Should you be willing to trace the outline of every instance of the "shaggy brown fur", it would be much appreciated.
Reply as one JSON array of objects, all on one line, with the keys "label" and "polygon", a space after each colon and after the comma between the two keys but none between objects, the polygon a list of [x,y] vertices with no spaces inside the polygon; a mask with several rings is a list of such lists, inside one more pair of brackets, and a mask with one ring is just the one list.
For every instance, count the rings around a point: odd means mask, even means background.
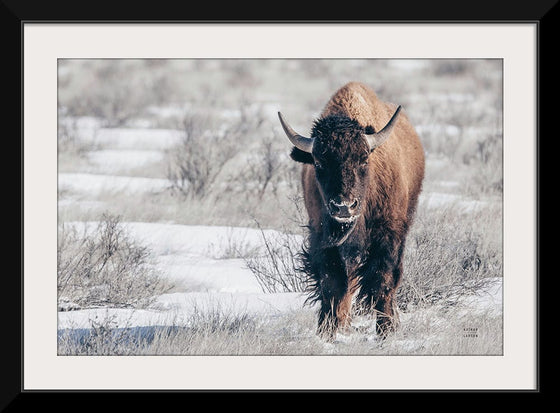
[{"label": "shaggy brown fur", "polygon": [[[292,150],[292,158],[303,163],[302,180],[305,204],[309,217],[309,240],[304,252],[304,267],[311,280],[311,298],[320,302],[318,333],[332,339],[338,329],[350,327],[353,302],[357,301],[361,311],[377,313],[376,329],[379,335],[384,336],[395,328],[398,322],[395,294],[400,282],[403,269],[402,259],[406,237],[414,215],[424,176],[424,153],[420,140],[405,113],[401,112],[389,139],[370,152],[364,135],[380,131],[395,113],[396,106],[381,101],[371,89],[362,83],[352,82],[339,89],[331,98],[313,127],[311,137],[315,139],[312,154],[296,149]],[[335,197],[359,201],[355,221],[347,224],[334,219],[329,211],[329,200]]]}]

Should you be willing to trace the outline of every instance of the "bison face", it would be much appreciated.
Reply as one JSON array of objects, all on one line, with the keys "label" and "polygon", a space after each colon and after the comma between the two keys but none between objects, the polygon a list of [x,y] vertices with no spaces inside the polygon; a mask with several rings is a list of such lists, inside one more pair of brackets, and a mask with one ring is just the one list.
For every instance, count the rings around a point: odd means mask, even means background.
[{"label": "bison face", "polygon": [[355,120],[343,115],[329,115],[317,120],[314,124],[310,138],[297,134],[285,121],[279,112],[279,118],[286,134],[295,147],[291,155],[294,160],[314,165],[317,184],[323,206],[323,228],[326,245],[339,245],[346,240],[361,214],[366,193],[371,178],[368,163],[369,156],[373,150],[388,139],[396,122],[401,107],[399,106],[389,122],[380,132],[374,132],[372,127],[364,127]]},{"label": "bison face", "polygon": [[311,155],[312,155],[317,183],[327,217],[341,224],[353,223],[360,214],[369,178],[368,158],[371,151],[367,142],[364,137],[365,131],[357,122],[347,117],[335,116],[328,116],[315,122],[312,132],[312,138],[314,142]]}]

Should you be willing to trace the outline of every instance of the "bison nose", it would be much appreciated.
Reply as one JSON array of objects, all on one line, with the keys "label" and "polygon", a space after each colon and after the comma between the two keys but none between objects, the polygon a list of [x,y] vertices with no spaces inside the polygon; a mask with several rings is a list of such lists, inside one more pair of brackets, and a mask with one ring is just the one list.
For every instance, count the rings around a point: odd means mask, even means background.
[{"label": "bison nose", "polygon": [[357,199],[349,201],[344,201],[332,199],[329,202],[329,212],[332,216],[340,218],[347,218],[353,216],[356,210],[358,203]]}]

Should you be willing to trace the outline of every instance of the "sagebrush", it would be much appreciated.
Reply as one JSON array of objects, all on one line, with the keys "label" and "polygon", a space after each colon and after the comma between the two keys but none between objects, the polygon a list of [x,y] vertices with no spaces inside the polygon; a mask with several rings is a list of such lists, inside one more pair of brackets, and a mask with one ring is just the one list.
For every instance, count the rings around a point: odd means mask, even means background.
[{"label": "sagebrush", "polygon": [[150,250],[131,238],[120,221],[120,217],[104,214],[94,229],[89,232],[85,231],[81,233],[75,228],[64,223],[59,230],[58,238],[57,265],[58,270],[57,285],[59,309],[64,310],[112,306],[116,307],[145,308],[161,294],[172,287],[153,263]]}]

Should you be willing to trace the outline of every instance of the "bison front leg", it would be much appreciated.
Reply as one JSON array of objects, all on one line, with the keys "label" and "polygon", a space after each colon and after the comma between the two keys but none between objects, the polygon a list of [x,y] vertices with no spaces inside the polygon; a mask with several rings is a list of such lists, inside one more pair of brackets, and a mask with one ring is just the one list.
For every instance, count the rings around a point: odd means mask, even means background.
[{"label": "bison front leg", "polygon": [[321,299],[321,306],[319,312],[317,334],[328,340],[333,340],[337,332],[347,330],[350,326],[351,322],[352,300],[352,294],[346,287],[342,285],[337,286],[334,292],[331,288],[326,288]]},{"label": "bison front leg", "polygon": [[384,285],[378,285],[374,288],[368,290],[366,286],[362,285],[360,291],[358,300],[359,306],[358,313],[364,315],[376,315],[375,325],[377,335],[381,338],[385,338],[390,332],[395,331],[399,324],[399,320],[395,297],[396,288],[384,283],[380,283]]},{"label": "bison front leg", "polygon": [[319,312],[318,318],[317,335],[322,338],[328,341],[331,341],[335,339],[338,326],[338,321],[336,315],[336,305],[334,299],[329,300],[326,296],[321,301],[321,306]]},{"label": "bison front leg", "polygon": [[399,317],[395,299],[396,289],[395,287],[383,287],[382,291],[378,295],[375,303],[376,317],[376,333],[381,338],[385,338],[390,333],[395,331],[399,325]]},{"label": "bison front leg", "polygon": [[390,333],[396,330],[399,324],[399,317],[395,298],[396,288],[388,285],[384,285],[365,293],[363,285],[360,292],[359,303],[359,314],[376,314],[376,320],[375,325],[377,334],[380,338],[384,338]]},{"label": "bison front leg", "polygon": [[[399,318],[396,300],[396,293],[400,282],[402,271],[402,263],[401,259],[402,253],[398,251],[396,262],[391,260],[373,261],[362,276],[361,281],[359,297],[360,309],[362,313],[376,313],[376,333],[380,338],[384,338],[390,333],[396,330],[399,324]],[[386,258],[391,255],[385,255]]]},{"label": "bison front leg", "polygon": [[317,334],[328,340],[333,340],[338,330],[350,327],[352,300],[352,290],[349,286],[348,280],[345,268],[336,249],[335,248],[323,250],[322,257],[319,262],[317,278],[318,295],[320,300],[321,305],[319,310]]}]

